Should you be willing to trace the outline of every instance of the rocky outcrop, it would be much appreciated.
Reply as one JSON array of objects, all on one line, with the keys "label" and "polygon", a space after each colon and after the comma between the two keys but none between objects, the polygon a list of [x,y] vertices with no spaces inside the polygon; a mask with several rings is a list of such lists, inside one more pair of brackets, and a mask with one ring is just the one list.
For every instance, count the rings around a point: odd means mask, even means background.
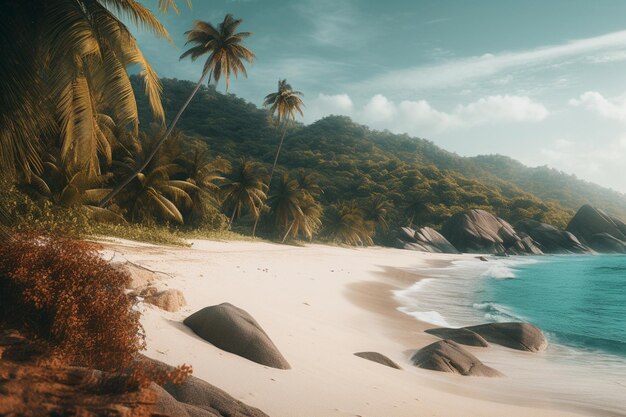
[{"label": "rocky outcrop", "polygon": [[378,363],[395,369],[402,369],[399,365],[384,355],[377,352],[359,352],[353,354],[364,359]]},{"label": "rocky outcrop", "polygon": [[529,237],[519,235],[509,223],[483,210],[474,209],[463,213],[459,213],[451,218],[443,225],[442,234],[452,245],[462,252],[477,253],[508,254],[531,254],[536,255],[542,253],[535,242]]},{"label": "rocky outcrop", "polygon": [[566,230],[576,236],[580,242],[599,252],[620,253],[626,253],[626,225],[623,221],[589,205],[583,205],[569,223]]},{"label": "rocky outcrop", "polygon": [[245,311],[228,303],[204,308],[191,315],[184,320],[184,324],[194,331],[200,337],[221,349],[243,357],[260,364],[279,369],[289,369],[290,366],[265,332],[252,316]]},{"label": "rocky outcrop", "polygon": [[591,252],[590,248],[583,244],[570,232],[558,229],[551,225],[533,220],[526,220],[519,223],[516,228],[518,231],[526,234],[539,244],[540,249],[545,253],[556,254],[583,254]]},{"label": "rocky outcrop", "polygon": [[455,342],[448,340],[443,340],[427,346],[417,351],[411,358],[414,365],[421,368],[443,372],[458,374],[466,376],[486,376],[490,377],[501,376],[502,374],[496,370],[485,365],[481,361]]},{"label": "rocky outcrop", "polygon": [[506,323],[491,323],[475,326],[466,327],[465,329],[469,330],[478,334],[489,342],[514,349],[524,351],[535,352],[545,350],[548,344],[547,340],[541,330],[534,326],[528,323],[508,322]]},{"label": "rocky outcrop", "polygon": [[437,231],[429,227],[425,227],[421,228],[416,231],[407,227],[402,227],[398,234],[398,247],[404,249],[435,253],[459,253],[457,249],[444,237]]},{"label": "rocky outcrop", "polygon": [[481,347],[485,347],[489,346],[486,340],[478,334],[470,330],[463,328],[432,328],[424,331],[427,333],[440,337],[440,338],[450,340],[463,345]]}]

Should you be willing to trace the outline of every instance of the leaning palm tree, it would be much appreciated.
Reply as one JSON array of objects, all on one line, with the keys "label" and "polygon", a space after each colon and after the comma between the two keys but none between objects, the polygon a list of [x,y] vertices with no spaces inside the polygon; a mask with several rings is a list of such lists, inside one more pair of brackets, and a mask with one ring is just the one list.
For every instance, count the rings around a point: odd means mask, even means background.
[{"label": "leaning palm tree", "polygon": [[[295,119],[296,113],[303,115],[302,108],[304,104],[301,98],[302,94],[301,92],[293,90],[290,84],[287,83],[286,79],[278,80],[278,91],[267,95],[264,100],[264,106],[269,108],[270,117],[274,117],[276,121],[277,126],[283,125],[283,132],[278,146],[273,164],[270,172],[268,184],[268,190],[271,186],[271,183],[286,134],[289,122]],[[258,220],[258,218],[253,227],[252,235],[255,236]]]},{"label": "leaning palm tree", "polygon": [[[113,122],[121,128],[131,127],[135,132],[138,127],[138,112],[134,94],[127,71],[128,66],[139,65],[145,84],[145,91],[154,115],[164,121],[164,114],[160,99],[161,85],[157,75],[143,55],[135,39],[121,18],[148,29],[163,38],[171,40],[164,27],[148,8],[137,1],[119,0],[33,0],[29,1],[4,1],[0,15],[0,40],[4,46],[0,72],[0,161],[5,171],[20,171],[27,176],[32,172],[41,172],[40,143],[41,138],[58,138],[64,165],[75,171],[82,170],[93,176],[100,173],[99,155],[107,154],[106,127]],[[160,11],[176,7],[174,0],[158,0]]]},{"label": "leaning palm tree", "polygon": [[250,36],[251,32],[236,32],[242,20],[236,19],[228,13],[216,29],[210,22],[196,21],[193,29],[187,32],[187,44],[194,45],[182,54],[180,60],[190,56],[193,61],[204,55],[209,54],[203,68],[202,74],[198,82],[188,98],[176,115],[161,139],[146,160],[144,164],[123,181],[108,195],[100,203],[101,207],[105,205],[138,174],[143,170],[154,156],[159,148],[168,138],[185,110],[208,76],[210,85],[212,79],[217,83],[224,76],[227,92],[231,73],[237,77],[239,73],[248,76],[243,61],[252,62],[255,57],[254,53],[242,44],[244,40]]},{"label": "leaning palm tree", "polygon": [[247,208],[251,215],[255,220],[259,217],[261,209],[267,196],[266,193],[267,186],[265,185],[266,173],[259,163],[242,158],[239,165],[227,179],[226,183],[222,185],[223,203],[226,209],[230,208],[232,210],[228,226],[230,230],[235,219],[241,216],[243,210]]},{"label": "leaning palm tree", "polygon": [[340,202],[339,204],[332,206],[325,216],[324,229],[325,235],[331,240],[351,245],[369,245],[373,244],[374,224],[373,222],[365,220],[365,212],[353,201],[351,202]]}]

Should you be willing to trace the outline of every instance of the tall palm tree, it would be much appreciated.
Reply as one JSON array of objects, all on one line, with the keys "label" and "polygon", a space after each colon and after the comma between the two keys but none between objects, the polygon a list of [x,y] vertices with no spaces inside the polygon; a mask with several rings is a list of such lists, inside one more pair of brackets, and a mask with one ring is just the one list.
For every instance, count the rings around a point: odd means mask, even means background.
[{"label": "tall palm tree", "polygon": [[265,185],[266,173],[260,164],[244,158],[242,158],[239,165],[227,179],[227,181],[222,187],[223,201],[224,207],[232,209],[228,227],[230,229],[234,220],[240,216],[244,209],[248,209],[251,215],[255,220],[259,217],[261,209],[267,196],[266,193],[267,186]]},{"label": "tall palm tree", "polygon": [[237,77],[239,73],[248,76],[243,61],[252,62],[255,57],[254,53],[243,45],[243,41],[250,36],[251,32],[236,32],[242,21],[241,19],[235,19],[231,14],[227,14],[217,28],[208,22],[196,21],[192,30],[186,32],[188,44],[194,45],[182,54],[180,60],[190,56],[193,61],[204,55],[209,54],[204,66],[202,74],[198,82],[188,98],[170,124],[167,130],[143,165],[121,183],[99,203],[101,207],[105,205],[138,174],[143,170],[154,156],[159,148],[167,139],[173,130],[181,116],[203,83],[208,75],[210,84],[212,78],[217,83],[224,76],[227,92],[231,73]]},{"label": "tall palm tree", "polygon": [[286,79],[278,80],[278,91],[267,95],[264,100],[264,106],[269,107],[269,111],[271,116],[275,117],[278,126],[283,125],[283,131],[270,173],[269,181],[271,182],[286,134],[289,122],[295,119],[296,113],[303,115],[302,107],[305,106],[301,98],[302,93],[298,91],[294,91]]},{"label": "tall palm tree", "polygon": [[[286,134],[289,122],[295,119],[296,113],[303,115],[302,107],[305,106],[301,98],[302,93],[298,91],[294,91],[286,79],[278,80],[278,91],[267,95],[264,100],[264,106],[269,108],[270,116],[275,118],[277,126],[283,125],[283,132],[281,137],[270,173],[268,185],[268,190],[271,186],[271,183]],[[255,236],[258,220],[258,218],[253,227],[252,235]]]},{"label": "tall palm tree", "polygon": [[[92,175],[98,175],[100,168],[98,156],[109,152],[103,125],[112,121],[122,128],[132,127],[136,131],[138,127],[138,115],[135,98],[127,71],[130,65],[140,65],[151,110],[158,119],[165,120],[160,98],[161,85],[157,75],[143,55],[130,31],[120,18],[151,30],[158,36],[171,40],[164,27],[148,8],[136,1],[120,0],[31,0],[27,1],[3,1],[0,16],[0,41],[9,47],[3,48],[3,57],[0,68],[0,161],[4,169],[14,172],[18,169],[28,176],[33,171],[40,172],[42,168],[39,141],[43,137],[58,137],[62,152],[61,156],[66,166],[72,166],[74,171],[83,170]],[[159,7],[163,12],[176,6],[174,0],[159,0]]]}]

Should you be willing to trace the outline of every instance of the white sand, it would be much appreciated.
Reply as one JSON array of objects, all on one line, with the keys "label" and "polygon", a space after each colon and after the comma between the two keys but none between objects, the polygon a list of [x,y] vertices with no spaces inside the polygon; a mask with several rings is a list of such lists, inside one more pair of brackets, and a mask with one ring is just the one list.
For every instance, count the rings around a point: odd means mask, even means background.
[{"label": "white sand", "polygon": [[[551,409],[546,402],[514,395],[519,387],[507,386],[512,380],[456,376],[418,369],[407,360],[414,350],[439,339],[421,332],[425,328],[431,327],[395,310],[391,290],[408,286],[419,278],[410,272],[411,268],[462,258],[473,259],[472,255],[437,255],[382,248],[353,249],[314,245],[303,248],[265,243],[193,241],[192,248],[171,248],[116,240],[106,244],[105,257],[128,260],[169,275],[159,285],[182,290],[189,305],[178,313],[167,313],[153,307],[145,307],[142,320],[147,336],[147,355],[170,364],[191,363],[195,375],[225,390],[235,397],[264,411],[272,417],[316,417],[339,416],[396,417],[434,416],[467,417],[565,416],[582,415]],[[221,350],[199,338],[181,323],[184,318],[198,309],[227,301],[249,312],[262,326],[291,365],[292,370],[278,370],[266,367]],[[358,351],[377,351],[391,358],[405,369],[396,370],[353,356]],[[511,357],[532,354],[506,352]],[[481,350],[469,349],[480,358]]]}]

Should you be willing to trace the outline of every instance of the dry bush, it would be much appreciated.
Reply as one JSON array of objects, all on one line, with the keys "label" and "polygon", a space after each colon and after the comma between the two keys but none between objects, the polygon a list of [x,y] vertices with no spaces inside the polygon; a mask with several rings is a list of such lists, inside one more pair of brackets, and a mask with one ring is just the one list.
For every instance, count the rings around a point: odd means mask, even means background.
[{"label": "dry bush", "polygon": [[131,365],[134,355],[145,346],[140,332],[139,313],[133,309],[133,302],[125,293],[125,287],[130,278],[127,274],[111,266],[98,255],[94,246],[86,242],[63,238],[39,235],[21,234],[0,242],[0,321],[19,329],[23,329],[36,336],[39,341],[47,346],[53,356],[73,365],[91,367],[104,370],[125,370]]}]

